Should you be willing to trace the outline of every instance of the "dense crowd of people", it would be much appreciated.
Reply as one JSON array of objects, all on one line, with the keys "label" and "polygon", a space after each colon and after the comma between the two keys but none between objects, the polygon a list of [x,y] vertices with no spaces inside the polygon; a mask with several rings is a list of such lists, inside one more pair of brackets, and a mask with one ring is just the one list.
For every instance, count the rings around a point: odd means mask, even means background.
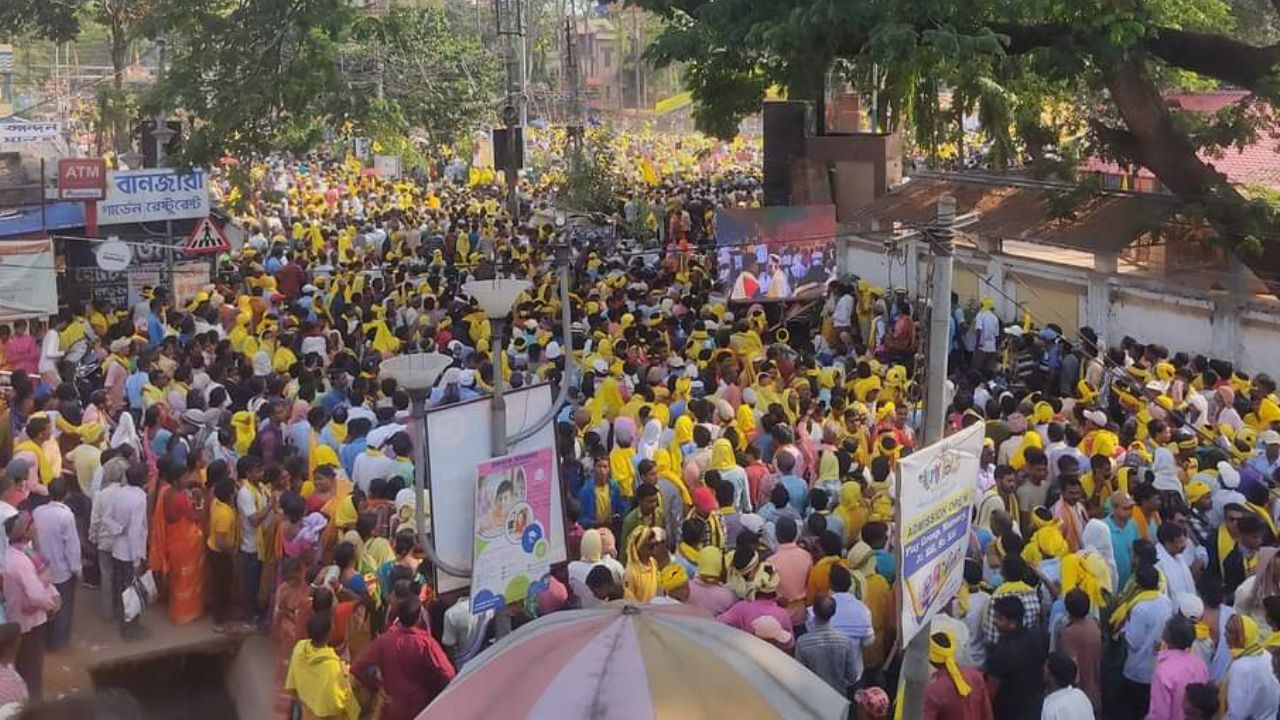
[{"label": "dense crowd of people", "polygon": [[[438,350],[454,361],[429,396],[433,407],[489,393],[499,372],[510,388],[541,382],[570,386],[555,427],[570,563],[554,568],[548,587],[514,609],[514,625],[560,609],[624,602],[690,605],[785,652],[854,702],[861,718],[889,717],[899,683],[894,512],[898,460],[920,447],[922,309],[906,292],[839,275],[808,331],[785,334],[776,308],[730,301],[716,278],[713,217],[719,208],[759,204],[756,155],[742,146],[652,137],[620,148],[636,164],[649,163],[613,218],[625,231],[662,228],[646,256],[594,241],[573,248],[572,342],[562,344],[554,268],[551,180],[526,180],[521,218],[510,218],[493,178],[449,171],[436,179],[380,179],[352,163],[283,160],[254,169],[254,191],[235,199],[252,234],[242,250],[221,260],[216,283],[187,299],[154,288],[131,308],[72,305],[42,332],[21,320],[0,333],[11,392],[0,426],[4,625],[0,625],[0,705],[13,709],[41,697],[44,655],[70,643],[78,588],[99,588],[100,613],[128,638],[144,634],[141,609],[158,594],[176,625],[210,615],[218,632],[269,632],[278,648],[277,717],[412,719],[449,684],[477,628],[467,597],[438,593],[414,532],[414,433],[408,393],[378,373],[380,361],[403,353]],[[986,425],[962,590],[930,627],[927,718],[1274,718],[1280,702],[1273,652],[1280,650],[1280,559],[1277,554],[1280,401],[1272,378],[1128,338],[1107,345],[1086,327],[1070,338],[1055,324],[1003,323],[989,298],[972,310],[953,306],[947,431]],[[499,276],[533,281],[512,311],[511,336],[494,348],[491,323],[460,284]],[[671,152],[697,161],[657,179],[650,159]]]}]

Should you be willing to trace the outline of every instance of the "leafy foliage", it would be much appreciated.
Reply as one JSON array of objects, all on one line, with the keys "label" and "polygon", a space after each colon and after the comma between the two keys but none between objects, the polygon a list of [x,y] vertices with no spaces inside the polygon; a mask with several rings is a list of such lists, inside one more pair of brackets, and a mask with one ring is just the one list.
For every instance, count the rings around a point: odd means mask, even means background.
[{"label": "leafy foliage", "polygon": [[443,8],[428,7],[395,7],[384,17],[367,17],[357,24],[341,55],[342,75],[346,91],[334,95],[333,115],[394,131],[374,136],[389,142],[396,133],[404,135],[411,129],[424,135],[432,145],[451,144],[485,120],[492,118],[501,87],[501,69],[497,58],[477,36],[456,25]]},{"label": "leafy foliage", "polygon": [[594,133],[585,138],[580,148],[568,151],[568,168],[563,178],[556,188],[557,207],[572,211],[612,213],[618,196],[624,186],[623,180],[617,171],[617,160],[612,143],[607,133]]}]

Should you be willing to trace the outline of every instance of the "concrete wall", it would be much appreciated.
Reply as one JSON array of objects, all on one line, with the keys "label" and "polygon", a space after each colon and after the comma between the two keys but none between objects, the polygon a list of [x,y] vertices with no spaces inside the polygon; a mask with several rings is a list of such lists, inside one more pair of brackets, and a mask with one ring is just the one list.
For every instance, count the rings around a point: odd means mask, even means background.
[{"label": "concrete wall", "polygon": [[[990,296],[1004,322],[1020,321],[1023,308],[1029,310],[1036,325],[1058,323],[1070,337],[1086,324],[1096,330],[1105,344],[1118,344],[1126,334],[1144,343],[1160,343],[1172,350],[1228,359],[1247,372],[1280,372],[1280,305],[1273,300],[1253,297],[1236,290],[1194,291],[1170,281],[1117,272],[1115,257],[1094,257],[1092,268],[999,251],[985,252],[962,246],[956,252],[954,289],[963,304]],[[848,236],[836,239],[842,269],[881,287],[905,286],[912,295],[925,293],[931,257],[923,243],[911,240],[899,242],[893,254],[888,253],[882,240]]]}]

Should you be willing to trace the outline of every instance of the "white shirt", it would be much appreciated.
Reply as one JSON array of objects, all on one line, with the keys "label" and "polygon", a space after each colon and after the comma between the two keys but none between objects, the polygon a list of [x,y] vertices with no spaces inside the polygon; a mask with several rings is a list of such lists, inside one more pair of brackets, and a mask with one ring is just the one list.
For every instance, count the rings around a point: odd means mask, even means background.
[{"label": "white shirt", "polygon": [[1089,720],[1094,717],[1093,707],[1087,695],[1076,686],[1059,689],[1047,695],[1043,701],[1041,720]]},{"label": "white shirt", "polygon": [[974,323],[976,328],[980,333],[978,345],[978,350],[985,352],[995,352],[997,348],[997,343],[1000,333],[1000,320],[991,310],[982,310],[976,315]]},{"label": "white shirt", "polygon": [[129,486],[121,486],[113,495],[109,511],[102,519],[102,528],[106,538],[109,538],[111,553],[114,559],[135,564],[144,561],[146,557],[148,531],[147,522],[147,498],[146,491],[139,487]]},{"label": "white shirt", "polygon": [[374,455],[366,451],[357,456],[354,462],[351,479],[356,486],[368,496],[372,480],[378,478],[389,478],[397,474],[398,466],[396,460],[382,453]]},{"label": "white shirt", "polygon": [[1156,543],[1157,567],[1163,574],[1166,580],[1166,587],[1169,598],[1176,604],[1183,594],[1197,595],[1197,591],[1190,569],[1180,558],[1171,555],[1162,544]]},{"label": "white shirt", "polygon": [[1265,653],[1238,658],[1232,661],[1228,672],[1226,720],[1274,720],[1280,707],[1280,683],[1272,672],[1270,654]]},{"label": "white shirt", "polygon": [[1178,493],[1181,497],[1183,493],[1182,484],[1178,476],[1178,468],[1176,460],[1172,452],[1167,447],[1157,447],[1153,454],[1152,470],[1154,474],[1153,487],[1158,490]]},{"label": "white shirt", "polygon": [[449,608],[445,611],[442,634],[442,643],[445,647],[460,650],[469,638],[477,618],[471,613],[469,596],[463,596]]},{"label": "white shirt", "polygon": [[258,549],[257,540],[257,527],[250,522],[249,517],[259,512],[263,506],[255,502],[254,493],[247,486],[247,481],[238,488],[236,495],[236,507],[239,518],[241,535],[240,550],[247,553],[257,553]]},{"label": "white shirt", "polygon": [[65,355],[60,348],[60,337],[57,330],[49,329],[42,340],[41,355],[38,365],[38,370],[41,374],[48,373],[55,373],[57,361]]},{"label": "white shirt", "polygon": [[854,305],[853,296],[846,294],[840,297],[836,302],[833,314],[833,323],[835,327],[850,327],[852,324],[852,317],[854,309]]}]

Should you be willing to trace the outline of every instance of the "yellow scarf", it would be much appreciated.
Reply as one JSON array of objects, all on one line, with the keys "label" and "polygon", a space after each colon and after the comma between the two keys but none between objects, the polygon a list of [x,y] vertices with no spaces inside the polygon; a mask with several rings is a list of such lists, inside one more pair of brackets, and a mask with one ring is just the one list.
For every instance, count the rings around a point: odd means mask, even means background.
[{"label": "yellow scarf", "polygon": [[40,481],[43,485],[47,485],[53,480],[53,470],[51,465],[42,448],[32,440],[28,439],[17,444],[13,449],[13,454],[16,455],[24,452],[28,452],[34,455],[37,461],[38,469],[38,474]]},{"label": "yellow scarf", "polygon": [[612,479],[617,482],[622,495],[628,499],[633,497],[635,474],[632,462],[635,452],[634,447],[617,447],[610,452],[609,459]]},{"label": "yellow scarf", "polygon": [[1221,573],[1225,574],[1225,561],[1228,556],[1236,546],[1236,541],[1230,535],[1225,525],[1221,525],[1218,529],[1216,543],[1218,559]]},{"label": "yellow scarf", "polygon": [[1078,587],[1089,596],[1092,607],[1100,610],[1105,605],[1102,586],[1085,556],[1079,553],[1072,553],[1062,559],[1062,589],[1064,593]]},{"label": "yellow scarf", "polygon": [[1277,533],[1277,529],[1269,511],[1263,506],[1251,503],[1246,503],[1247,507],[1260,517],[1267,525],[1273,537],[1280,537]]},{"label": "yellow scarf", "polygon": [[1118,631],[1123,625],[1129,614],[1139,603],[1157,599],[1162,596],[1162,592],[1158,590],[1145,590],[1137,593],[1132,597],[1118,606],[1111,616],[1111,625],[1114,631]]},{"label": "yellow scarf", "polygon": [[[1137,522],[1138,531],[1141,539],[1151,541],[1150,532],[1150,523],[1146,517],[1140,506],[1135,505],[1133,509],[1132,519]],[[1159,517],[1158,512],[1155,517]]]},{"label": "yellow scarf", "polygon": [[1253,618],[1246,614],[1237,613],[1236,617],[1240,618],[1243,645],[1239,648],[1230,648],[1233,658],[1237,658],[1264,654],[1263,646],[1259,643],[1260,633],[1259,626]]},{"label": "yellow scarf", "polygon": [[956,650],[954,646],[955,640],[953,634],[945,632],[939,633],[949,639],[949,644],[944,646],[935,641],[933,635],[930,636],[929,653],[929,661],[934,664],[942,665],[955,685],[957,691],[961,697],[968,697],[972,690],[970,686],[965,680],[959,668],[955,658]]},{"label": "yellow scarf", "polygon": [[679,545],[678,550],[681,557],[692,564],[695,568],[698,567],[700,550],[682,541]]}]

